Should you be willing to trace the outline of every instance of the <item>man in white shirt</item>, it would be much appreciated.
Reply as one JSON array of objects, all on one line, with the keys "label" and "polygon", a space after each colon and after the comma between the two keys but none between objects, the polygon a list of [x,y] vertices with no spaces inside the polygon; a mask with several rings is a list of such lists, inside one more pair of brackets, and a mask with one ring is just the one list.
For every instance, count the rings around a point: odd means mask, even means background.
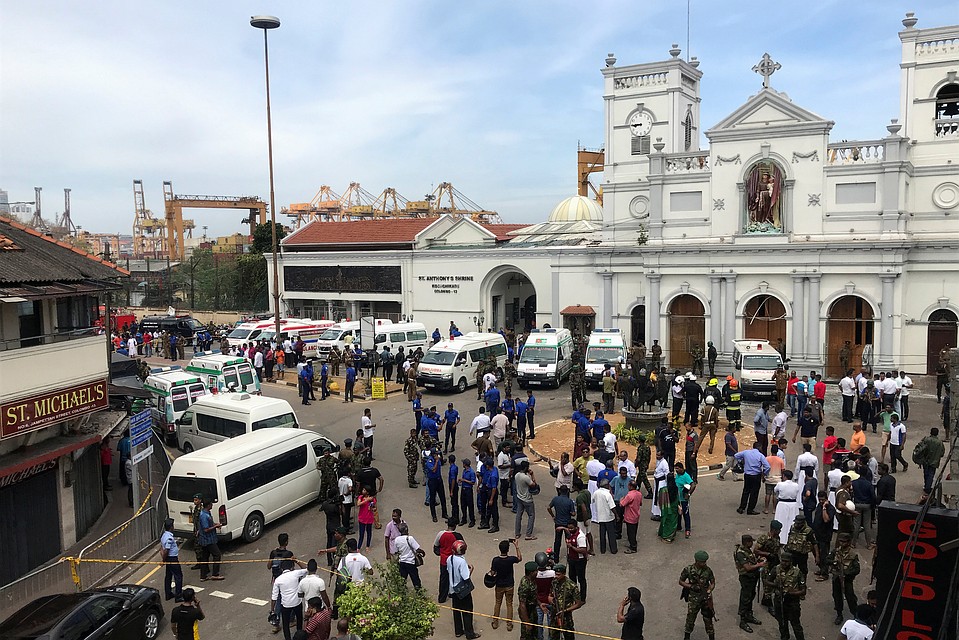
[{"label": "man in white shirt", "polygon": [[[303,619],[302,600],[299,594],[299,582],[307,573],[306,564],[299,560],[288,559],[281,562],[282,573],[274,580],[271,598],[271,611],[275,611],[277,602],[279,602],[279,611],[281,618],[281,627],[284,633],[285,640],[291,640],[290,628],[291,616],[295,620],[297,632],[303,628]],[[302,568],[294,570],[294,562]]]},{"label": "man in white shirt", "polygon": [[609,489],[609,481],[604,479],[593,494],[591,499],[593,511],[593,522],[597,524],[599,529],[600,552],[605,555],[607,548],[607,540],[611,555],[618,552],[615,531],[615,501]]},{"label": "man in white shirt", "polygon": [[851,423],[853,419],[853,406],[857,391],[856,381],[848,373],[840,380],[839,384],[842,400],[842,421]]},{"label": "man in white shirt", "polygon": [[496,382],[496,377],[495,373],[491,372],[487,372],[483,377],[484,388],[484,392],[489,390]]},{"label": "man in white shirt", "polygon": [[505,413],[501,412],[495,415],[490,421],[491,433],[494,448],[499,448],[499,446],[505,439],[509,420]]},{"label": "man in white shirt", "polygon": [[626,467],[627,471],[627,477],[632,480],[636,480],[636,468],[634,463],[629,458],[628,452],[624,450],[620,452],[617,464],[617,473],[620,468]]},{"label": "man in white shirt", "polygon": [[786,426],[788,418],[789,417],[786,408],[781,404],[776,406],[777,412],[771,423],[772,430],[770,442],[778,443],[779,439],[786,437]]},{"label": "man in white shirt", "polygon": [[369,451],[370,459],[376,459],[373,456],[373,438],[376,425],[372,421],[370,408],[364,408],[364,414],[361,418],[361,427],[363,431],[363,437],[364,445]]},{"label": "man in white shirt", "polygon": [[803,453],[798,456],[794,476],[796,478],[805,478],[805,474],[804,469],[808,467],[813,469],[813,477],[818,479],[819,469],[819,460],[817,456],[811,452],[811,445],[808,443],[803,443]]},{"label": "man in white shirt", "polygon": [[897,462],[901,463],[904,471],[908,469],[908,463],[902,458],[902,451],[905,444],[906,436],[906,424],[900,421],[898,414],[893,413],[891,417],[890,442],[891,468],[892,474],[897,472]]},{"label": "man in white shirt", "polygon": [[302,601],[308,603],[314,598],[321,598],[326,608],[332,608],[326,588],[326,582],[317,573],[317,563],[315,559],[310,559],[306,566],[307,573],[299,582],[298,594]]},{"label": "man in white shirt", "polygon": [[[598,475],[606,468],[604,463],[594,458],[590,458],[586,465],[586,469],[588,477],[588,483],[587,487],[591,495],[597,491],[598,487]],[[592,507],[592,519],[595,520],[596,514],[595,507]]]},{"label": "man in white shirt", "polygon": [[344,575],[348,575],[352,582],[360,583],[364,581],[367,575],[373,573],[373,568],[367,557],[357,551],[357,543],[355,539],[351,538],[347,540],[347,548],[349,553],[343,557],[336,570]]},{"label": "man in white shirt", "polygon": [[617,439],[615,433],[614,435],[611,430],[607,431],[603,437],[603,441],[606,450],[608,454],[616,455],[617,451]]},{"label": "man in white shirt", "polygon": [[137,341],[135,336],[131,335],[127,341],[127,345],[128,351],[129,356],[135,358],[138,354],[138,350]]},{"label": "man in white shirt", "polygon": [[340,498],[342,520],[342,524],[348,531],[352,530],[353,488],[353,481],[345,469],[338,481],[338,487]]},{"label": "man in white shirt", "polygon": [[489,417],[486,413],[485,407],[479,407],[479,414],[472,420],[469,431],[470,438],[477,438],[481,437],[483,433],[490,430],[491,426]]},{"label": "man in white shirt", "polygon": [[907,375],[905,371],[900,371],[897,380],[897,385],[900,389],[899,394],[899,405],[897,411],[905,422],[909,417],[909,396],[911,388],[913,388],[913,380]]},{"label": "man in white shirt", "polygon": [[666,481],[666,477],[670,472],[670,466],[668,461],[658,449],[656,453],[657,462],[654,471],[654,479],[653,494],[654,498],[651,502],[651,513],[653,521],[659,521],[661,518],[661,510],[658,504],[657,498],[660,484]]},{"label": "man in white shirt", "polygon": [[854,619],[846,621],[840,629],[840,640],[872,640],[874,633],[868,622],[876,612],[873,607],[865,603],[858,605]]}]

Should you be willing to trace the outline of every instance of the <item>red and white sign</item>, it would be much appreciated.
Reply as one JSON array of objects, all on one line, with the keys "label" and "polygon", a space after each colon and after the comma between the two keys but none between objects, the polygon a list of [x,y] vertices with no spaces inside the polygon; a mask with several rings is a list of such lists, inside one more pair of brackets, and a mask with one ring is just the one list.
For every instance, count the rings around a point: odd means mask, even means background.
[{"label": "red and white sign", "polygon": [[0,438],[6,439],[20,435],[72,418],[108,408],[109,404],[106,379],[102,379],[46,393],[42,395],[26,398],[0,404]]}]

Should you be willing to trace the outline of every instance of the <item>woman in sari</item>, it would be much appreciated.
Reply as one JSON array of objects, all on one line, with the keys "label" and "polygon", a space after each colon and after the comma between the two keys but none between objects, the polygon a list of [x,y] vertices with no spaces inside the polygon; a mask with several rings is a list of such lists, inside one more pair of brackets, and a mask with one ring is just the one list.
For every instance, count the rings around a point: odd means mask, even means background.
[{"label": "woman in sari", "polygon": [[659,526],[658,535],[664,542],[670,543],[674,540],[679,521],[680,513],[679,495],[674,473],[669,473],[664,484],[660,486],[657,500],[661,510],[661,518]]}]

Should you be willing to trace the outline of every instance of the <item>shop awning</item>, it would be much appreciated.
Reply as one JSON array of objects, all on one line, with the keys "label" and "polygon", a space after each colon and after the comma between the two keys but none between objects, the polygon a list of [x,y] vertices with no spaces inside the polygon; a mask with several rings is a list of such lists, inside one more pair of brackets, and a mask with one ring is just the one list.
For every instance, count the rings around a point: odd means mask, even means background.
[{"label": "shop awning", "polygon": [[563,309],[560,313],[564,316],[595,316],[596,314],[595,310],[590,306],[578,305],[571,305]]}]

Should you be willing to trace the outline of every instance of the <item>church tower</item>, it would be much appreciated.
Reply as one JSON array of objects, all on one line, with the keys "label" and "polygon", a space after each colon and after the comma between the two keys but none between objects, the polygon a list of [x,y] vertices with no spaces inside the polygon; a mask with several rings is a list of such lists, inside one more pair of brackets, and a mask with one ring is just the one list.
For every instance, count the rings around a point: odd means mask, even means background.
[{"label": "church tower", "polygon": [[618,67],[614,55],[609,53],[603,70],[605,111],[604,219],[606,225],[622,230],[641,225],[649,214],[648,182],[649,154],[661,146],[664,153],[693,153],[699,150],[700,126],[700,81],[703,73],[698,70],[699,62],[695,57],[687,62],[680,57],[681,50],[675,43],[669,51],[670,58],[664,61]]}]

